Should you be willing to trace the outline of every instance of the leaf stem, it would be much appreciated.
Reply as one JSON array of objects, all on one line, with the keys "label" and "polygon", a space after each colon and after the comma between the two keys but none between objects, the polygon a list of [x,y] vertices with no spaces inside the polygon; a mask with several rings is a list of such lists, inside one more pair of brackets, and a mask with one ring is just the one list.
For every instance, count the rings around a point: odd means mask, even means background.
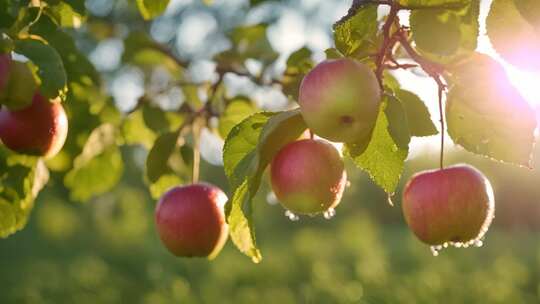
[{"label": "leaf stem", "polygon": [[441,136],[440,157],[440,169],[442,170],[444,167],[444,157],[445,135],[445,127],[444,112],[442,98],[443,100],[443,94],[444,88],[440,86],[438,88],[438,102],[440,118],[441,132],[440,136]]}]

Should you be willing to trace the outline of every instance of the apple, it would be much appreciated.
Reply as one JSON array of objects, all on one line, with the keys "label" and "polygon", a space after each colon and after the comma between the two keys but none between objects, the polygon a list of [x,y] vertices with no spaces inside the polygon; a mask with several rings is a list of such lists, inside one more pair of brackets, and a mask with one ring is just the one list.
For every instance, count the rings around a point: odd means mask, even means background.
[{"label": "apple", "polygon": [[479,241],[486,233],[494,216],[494,200],[493,191],[489,181],[479,170],[467,165],[457,165],[443,169],[421,172],[413,176],[406,185],[403,193],[402,208],[407,223],[417,237],[425,243],[434,246],[448,243],[457,244],[470,244],[475,241]]},{"label": "apple", "polygon": [[8,69],[7,77],[5,81],[4,87],[0,92],[0,99],[4,105],[6,105],[11,110],[20,110],[30,105],[34,95],[34,93],[37,89],[37,82],[30,68],[26,63],[17,61],[10,61]]},{"label": "apple", "polygon": [[0,55],[0,103],[6,106],[13,111],[24,109],[32,103],[32,99],[37,88],[37,81],[29,66],[23,62],[12,60],[9,55],[3,54],[5,55]]},{"label": "apple", "polygon": [[271,182],[274,193],[282,206],[293,213],[313,215],[324,212],[337,206],[341,199],[347,179],[343,161],[338,151],[331,143],[318,139],[302,139],[288,144],[277,153],[271,164]]},{"label": "apple", "polygon": [[344,58],[343,59],[327,60],[319,64],[306,75],[301,84],[299,95],[299,102],[302,115],[307,125],[315,134],[328,140],[338,142],[357,143],[369,140],[375,125],[381,102],[381,93],[378,82],[374,73],[368,66],[352,59]]},{"label": "apple", "polygon": [[224,206],[227,201],[227,196],[218,187],[204,183],[198,183],[185,186],[172,188],[158,202],[155,212],[155,220],[158,233],[162,242],[171,253],[179,257],[204,257],[213,258],[221,251],[228,237],[228,226],[225,220]]},{"label": "apple", "polygon": [[64,144],[67,136],[68,128],[68,122],[66,114],[61,104],[58,100],[49,101],[39,93],[35,93],[33,97],[31,105],[21,110],[11,111],[4,107],[0,111],[0,138],[4,145],[10,149],[18,153],[41,156],[48,158],[54,156],[60,151]]}]

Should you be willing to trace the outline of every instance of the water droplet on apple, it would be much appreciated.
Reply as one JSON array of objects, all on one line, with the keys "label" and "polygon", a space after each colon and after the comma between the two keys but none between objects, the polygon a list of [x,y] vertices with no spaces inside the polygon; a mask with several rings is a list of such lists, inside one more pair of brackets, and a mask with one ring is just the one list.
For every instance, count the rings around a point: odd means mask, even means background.
[{"label": "water droplet on apple", "polygon": [[435,255],[435,257],[439,255],[439,249],[436,248],[439,246],[430,246],[430,249],[433,255],[434,257]]},{"label": "water droplet on apple", "polygon": [[333,218],[336,214],[336,213],[335,209],[331,208],[329,209],[323,213],[324,218],[329,220],[329,219]]},{"label": "water droplet on apple", "polygon": [[299,220],[299,216],[288,210],[285,211],[285,215],[289,220],[293,221],[297,221]]}]

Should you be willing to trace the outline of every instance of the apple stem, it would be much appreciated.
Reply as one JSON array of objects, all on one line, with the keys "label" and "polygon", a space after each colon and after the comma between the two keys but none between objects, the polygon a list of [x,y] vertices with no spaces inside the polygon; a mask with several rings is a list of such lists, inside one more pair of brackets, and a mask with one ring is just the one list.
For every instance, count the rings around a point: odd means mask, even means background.
[{"label": "apple stem", "polygon": [[196,118],[194,122],[192,127],[193,141],[193,156],[192,179],[192,183],[194,184],[198,182],[199,181],[200,169],[200,134],[201,130],[200,119]]},{"label": "apple stem", "polygon": [[444,169],[444,154],[445,134],[445,125],[444,114],[443,103],[442,98],[443,100],[443,95],[444,87],[440,86],[438,88],[438,100],[440,119],[441,131],[441,135],[440,160],[440,169]]},{"label": "apple stem", "polygon": [[314,138],[314,134],[312,130],[310,128],[309,133],[310,139],[313,140]]}]

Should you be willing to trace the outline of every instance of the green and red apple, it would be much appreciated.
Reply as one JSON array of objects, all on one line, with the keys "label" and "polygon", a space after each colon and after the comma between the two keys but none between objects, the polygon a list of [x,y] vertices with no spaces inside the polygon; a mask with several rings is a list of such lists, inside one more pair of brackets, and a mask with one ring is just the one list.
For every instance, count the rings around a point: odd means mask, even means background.
[{"label": "green and red apple", "polygon": [[493,219],[495,210],[493,190],[487,178],[478,170],[470,166],[459,165],[443,169],[421,172],[413,176],[405,187],[403,194],[402,208],[407,224],[418,238],[423,242],[433,246],[442,245],[446,243],[467,244],[481,239],[487,231]]},{"label": "green and red apple", "polygon": [[366,65],[349,58],[327,60],[319,64],[308,73],[301,83],[299,95],[299,102],[302,115],[308,127],[317,135],[334,142],[358,143],[369,140],[375,125],[381,103],[381,93],[377,79],[373,71]]},{"label": "green and red apple", "polygon": [[173,188],[163,195],[157,205],[155,212],[155,219],[157,231],[162,242],[171,253],[179,257],[206,257],[210,259],[214,257],[220,252],[228,237],[228,226],[225,219],[224,206],[227,201],[227,196],[218,187],[204,183],[199,183],[186,186]]},{"label": "green and red apple", "polygon": [[0,138],[3,144],[12,150],[18,153],[41,156],[48,158],[54,156],[60,151],[64,144],[68,133],[68,120],[65,111],[58,99],[50,101],[38,92],[33,95],[31,105],[21,110],[11,111],[4,107],[0,108]]},{"label": "green and red apple", "polygon": [[347,179],[343,161],[338,151],[331,143],[318,139],[305,139],[290,143],[280,150],[271,163],[271,182],[274,193],[284,208],[296,214],[308,214],[312,215],[324,212],[337,206],[341,199]]}]

